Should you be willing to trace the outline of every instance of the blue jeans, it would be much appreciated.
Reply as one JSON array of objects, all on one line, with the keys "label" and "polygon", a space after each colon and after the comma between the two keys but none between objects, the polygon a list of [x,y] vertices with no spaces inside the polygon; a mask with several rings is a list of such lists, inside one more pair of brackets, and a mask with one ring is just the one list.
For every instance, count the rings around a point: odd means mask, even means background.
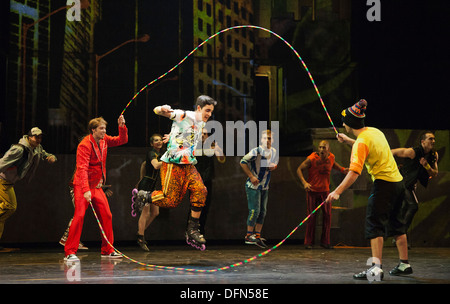
[{"label": "blue jeans", "polygon": [[268,196],[268,190],[257,190],[245,186],[248,203],[249,214],[247,220],[247,226],[253,227],[257,224],[263,224],[266,213],[267,208]]}]

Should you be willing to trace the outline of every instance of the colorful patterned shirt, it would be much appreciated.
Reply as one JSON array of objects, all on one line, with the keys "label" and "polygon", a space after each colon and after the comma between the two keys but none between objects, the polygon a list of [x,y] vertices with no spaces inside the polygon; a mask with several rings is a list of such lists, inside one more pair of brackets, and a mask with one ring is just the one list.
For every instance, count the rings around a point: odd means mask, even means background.
[{"label": "colorful patterned shirt", "polygon": [[194,150],[197,145],[197,143],[201,137],[202,130],[205,125],[205,122],[196,120],[196,112],[179,110],[174,110],[170,118],[173,121],[169,141],[167,145],[167,150],[161,158],[162,161],[167,163],[182,164],[196,164],[197,162],[195,155]]}]

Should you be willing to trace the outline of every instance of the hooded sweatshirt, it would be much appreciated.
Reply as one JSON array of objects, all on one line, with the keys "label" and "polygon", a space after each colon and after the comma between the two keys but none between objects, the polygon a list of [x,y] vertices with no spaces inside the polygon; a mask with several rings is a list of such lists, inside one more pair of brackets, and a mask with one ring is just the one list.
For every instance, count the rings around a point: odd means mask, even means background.
[{"label": "hooded sweatshirt", "polygon": [[44,160],[49,157],[54,155],[46,152],[41,145],[40,145],[33,149],[28,142],[28,136],[26,134],[20,139],[18,144],[13,144],[0,160],[0,178],[8,182],[13,184],[27,176],[28,182],[32,178],[38,165],[40,160]]}]

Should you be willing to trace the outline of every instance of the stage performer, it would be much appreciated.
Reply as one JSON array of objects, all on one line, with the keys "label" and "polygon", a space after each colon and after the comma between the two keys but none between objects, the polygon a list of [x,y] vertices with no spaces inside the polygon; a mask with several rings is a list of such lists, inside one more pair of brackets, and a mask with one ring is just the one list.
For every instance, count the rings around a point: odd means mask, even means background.
[{"label": "stage performer", "polygon": [[202,130],[209,118],[210,118],[217,103],[213,98],[205,95],[200,95],[197,99],[195,106],[195,111],[174,110],[168,105],[158,106],[154,108],[154,112],[158,115],[166,117],[173,120],[172,126],[166,151],[162,157],[161,176],[162,190],[152,191],[139,191],[134,199],[136,204],[144,204],[149,201],[162,208],[175,208],[180,204],[187,190],[189,190],[190,194],[191,213],[188,222],[185,234],[187,244],[204,251],[206,240],[199,230],[199,220],[207,195],[207,190],[195,166],[197,162],[194,151],[202,135]]},{"label": "stage performer", "polygon": [[395,157],[405,158],[404,164],[399,165],[400,172],[404,178],[405,186],[405,197],[402,208],[401,217],[406,224],[408,229],[412,222],[414,216],[418,210],[418,200],[416,195],[417,183],[419,182],[426,188],[430,179],[437,176],[438,172],[438,153],[434,150],[435,142],[435,136],[432,132],[428,131],[423,133],[420,139],[420,145],[414,148],[402,148],[392,149],[392,152]]},{"label": "stage performer", "polygon": [[6,219],[10,217],[16,210],[17,203],[13,184],[26,177],[29,182],[33,177],[40,160],[44,160],[50,163],[58,161],[55,155],[46,152],[41,145],[43,133],[38,127],[34,127],[25,135],[19,140],[18,144],[13,144],[0,160],[0,239],[1,239],[4,229]]},{"label": "stage performer", "polygon": [[[335,161],[335,156],[330,150],[328,141],[323,140],[319,142],[318,151],[310,154],[300,165],[297,170],[297,174],[306,191],[307,210],[307,214],[311,214],[318,205],[325,201],[329,193],[330,179],[331,170],[334,169],[339,171],[344,174],[348,173],[348,168],[344,168]],[[322,207],[322,230],[320,246],[326,249],[332,249],[330,242],[331,214],[331,204],[326,203]],[[313,214],[307,223],[304,243],[306,249],[311,249],[314,242],[316,219],[316,214]],[[303,170],[309,171],[307,181],[303,174]]]},{"label": "stage performer", "polygon": [[[141,173],[141,179],[138,184],[135,191],[143,190],[148,191],[161,190],[160,169],[162,165],[161,156],[164,151],[163,146],[164,144],[162,135],[158,134],[153,134],[150,138],[151,149],[146,156],[146,160],[143,164],[143,169]],[[136,204],[133,204],[134,208],[134,212],[141,212],[138,222],[137,243],[144,251],[149,251],[145,237],[145,231],[153,221],[159,214],[159,207],[150,203],[146,203],[141,209],[137,208]]]},{"label": "stage performer", "polygon": [[[83,138],[77,148],[76,161],[76,169],[73,182],[74,190],[75,210],[73,219],[69,230],[69,234],[65,246],[65,261],[75,261],[79,260],[76,255],[79,245],[85,213],[91,202],[103,228],[107,239],[112,245],[114,241],[112,223],[112,216],[106,195],[102,188],[106,181],[106,160],[108,148],[122,145],[128,143],[128,131],[126,126],[124,117],[121,115],[118,119],[118,127],[119,135],[114,137],[110,136],[106,134],[106,128],[107,122],[101,117],[95,118],[90,121],[88,125],[89,134]],[[102,237],[101,254],[101,258],[122,258],[122,256],[114,251],[113,247]]]},{"label": "stage performer", "polygon": [[362,99],[353,106],[343,110],[341,114],[345,131],[357,137],[355,140],[341,133],[337,135],[338,140],[352,146],[349,171],[344,179],[338,187],[327,196],[326,204],[339,199],[340,195],[353,184],[362,172],[364,164],[373,180],[373,184],[366,211],[365,230],[365,237],[370,240],[373,266],[366,270],[354,275],[354,279],[374,279],[383,280],[382,259],[382,254],[384,238],[392,236],[395,238],[400,261],[396,275],[413,273],[409,264],[406,231],[406,226],[399,221],[397,217],[404,197],[405,189],[403,180],[384,134],[378,129],[371,127],[366,127],[364,122],[367,101]]},{"label": "stage performer", "polygon": [[272,147],[273,139],[273,134],[269,129],[262,132],[260,143],[259,147],[254,148],[241,159],[240,164],[241,168],[248,177],[245,184],[245,188],[248,204],[249,212],[247,218],[247,233],[245,237],[245,243],[257,245],[262,248],[266,248],[265,239],[261,237],[261,233],[267,210],[269,187],[271,176],[271,172],[277,168],[277,163],[278,157],[276,149]]}]

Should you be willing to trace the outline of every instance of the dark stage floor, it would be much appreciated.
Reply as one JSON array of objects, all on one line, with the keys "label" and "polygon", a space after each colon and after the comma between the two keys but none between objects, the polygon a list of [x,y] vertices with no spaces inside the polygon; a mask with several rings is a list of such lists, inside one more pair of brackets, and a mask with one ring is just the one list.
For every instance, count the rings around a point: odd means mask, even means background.
[{"label": "dark stage floor", "polygon": [[[384,280],[380,282],[357,281],[353,279],[352,275],[365,269],[367,260],[370,256],[370,248],[347,248],[323,249],[319,247],[311,250],[306,250],[303,245],[284,244],[267,254],[241,266],[212,273],[204,273],[161,270],[140,265],[127,259],[113,260],[101,258],[98,246],[93,245],[86,251],[79,250],[80,263],[69,265],[65,264],[63,247],[26,247],[10,252],[0,252],[0,284],[7,284],[138,284],[290,284],[450,284],[450,248],[412,248],[409,253],[414,273],[406,277],[391,276],[387,273],[398,263],[396,248],[392,247],[385,247],[383,265],[385,273]],[[258,247],[251,245],[209,245],[205,251],[198,251],[187,245],[153,246],[148,254],[135,246],[128,244],[121,247],[117,244],[117,249],[133,259],[147,264],[197,269],[215,269],[246,260],[264,251]]]}]

